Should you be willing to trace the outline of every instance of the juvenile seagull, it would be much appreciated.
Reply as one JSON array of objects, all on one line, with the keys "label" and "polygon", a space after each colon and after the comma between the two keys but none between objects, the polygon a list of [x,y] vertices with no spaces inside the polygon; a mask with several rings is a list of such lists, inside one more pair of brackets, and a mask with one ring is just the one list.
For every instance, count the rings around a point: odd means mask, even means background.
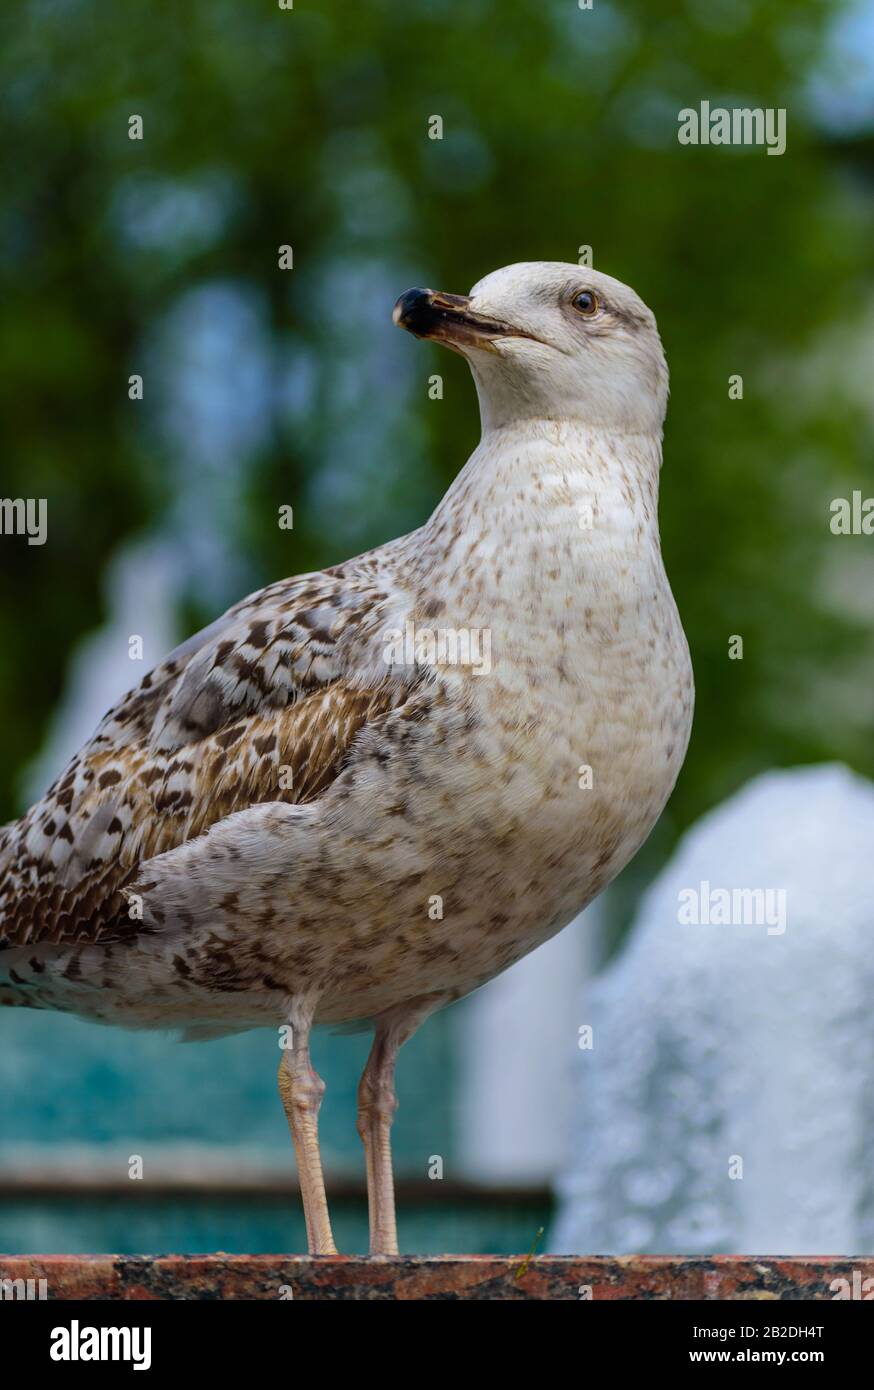
[{"label": "juvenile seagull", "polygon": [[262,1025],[290,1025],[278,1081],[296,1152],[311,1254],[334,1253],[316,1122],[324,1088],[309,1059],[312,1026],[369,1020],[376,1036],[359,1088],[358,1128],[365,1150],[372,1253],[397,1253],[390,1138],[397,1050],[431,1012],[477,988],[561,929],[619,873],[649,834],[676,780],[690,732],[693,689],[688,649],[659,553],[657,495],[668,376],[654,316],[631,289],[611,277],[571,264],[525,263],[488,274],[467,297],[410,289],[394,307],[395,322],[466,356],[475,377],[483,438],[430,519],[419,530],[336,567],[269,585],[180,646],[111,711],[43,799],[0,836],[0,1003],[71,1011],[103,1022],[138,1027],[182,1027],[191,1038]]}]

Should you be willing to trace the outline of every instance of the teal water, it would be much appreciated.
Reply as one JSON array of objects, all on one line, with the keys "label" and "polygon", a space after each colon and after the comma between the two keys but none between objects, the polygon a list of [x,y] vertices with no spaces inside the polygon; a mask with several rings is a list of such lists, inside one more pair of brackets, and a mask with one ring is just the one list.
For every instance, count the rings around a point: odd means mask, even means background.
[{"label": "teal water", "polygon": [[[95,1147],[101,1164],[119,1179],[126,1179],[132,1153],[143,1160],[142,1188],[147,1190],[152,1157],[166,1171],[173,1147],[206,1146],[211,1154],[231,1160],[236,1152],[292,1168],[292,1148],[275,1084],[279,1053],[275,1030],[262,1030],[208,1043],[181,1044],[168,1034],[126,1032],[63,1016],[20,1010],[0,1010],[0,1175],[4,1149],[38,1145],[41,1167],[61,1180],[77,1146]],[[304,1224],[297,1200],[138,1200],[54,1198],[37,1201],[0,1201],[0,1250],[9,1253],[194,1253],[218,1250],[258,1253],[306,1250]],[[454,1177],[451,1090],[453,1082],[452,1011],[431,1018],[400,1054],[397,1085],[401,1101],[393,1137],[397,1175],[425,1179],[435,1155],[443,1160],[444,1177]],[[434,1203],[400,1211],[402,1250],[411,1253],[527,1251],[546,1215],[535,1207],[515,1208],[443,1204],[436,1193]],[[322,1149],[327,1174],[363,1176],[363,1160],[355,1125],[355,1091],[369,1046],[369,1036],[318,1034],[313,1059],[327,1086],[321,1114]],[[365,1203],[347,1200],[331,1204],[338,1246],[349,1254],[367,1251],[367,1216]]]},{"label": "teal water", "polygon": [[[288,1150],[289,1136],[276,1085],[279,1052],[276,1031],[266,1029],[206,1043],[181,1044],[165,1033],[128,1032],[54,1014],[9,1009],[0,1011],[0,1153],[6,1144],[94,1144],[113,1148],[143,1154],[147,1170],[149,1146],[175,1142],[254,1147],[274,1153]],[[431,1153],[450,1159],[452,1140],[450,1118],[451,1052],[447,1014],[431,1019],[400,1054],[397,1081],[401,1103],[393,1135],[399,1172],[425,1177]],[[324,1164],[358,1168],[360,1157],[355,1121],[355,1091],[370,1043],[366,1034],[340,1036],[325,1032],[315,1037],[312,1059],[328,1086],[320,1118]]]},{"label": "teal water", "polygon": [[[191,1203],[174,1201],[149,1203],[76,1201],[0,1204],[0,1250],[7,1254],[42,1253],[192,1254],[214,1252],[266,1254],[306,1252],[305,1227],[296,1202]],[[505,1209],[436,1203],[423,1206],[399,1204],[399,1239],[403,1254],[481,1253],[514,1254],[530,1250],[540,1227],[548,1226],[549,1212],[535,1205]],[[345,1254],[367,1254],[368,1232],[366,1205],[344,1201],[331,1203],[333,1228],[338,1248]]]}]

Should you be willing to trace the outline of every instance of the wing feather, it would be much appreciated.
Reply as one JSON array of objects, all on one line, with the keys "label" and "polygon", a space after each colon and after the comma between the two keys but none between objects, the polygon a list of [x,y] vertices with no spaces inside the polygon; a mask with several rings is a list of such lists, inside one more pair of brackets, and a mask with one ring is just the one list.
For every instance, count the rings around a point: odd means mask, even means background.
[{"label": "wing feather", "polygon": [[42,799],[20,820],[0,829],[0,946],[121,939],[143,928],[130,917],[124,894],[144,862],[196,838],[229,815],[264,802],[306,803],[320,796],[341,771],[362,728],[385,717],[406,700],[413,686],[374,662],[373,643],[380,630],[388,597],[366,565],[287,581],[253,595],[177,649],[107,714],[88,743]]}]

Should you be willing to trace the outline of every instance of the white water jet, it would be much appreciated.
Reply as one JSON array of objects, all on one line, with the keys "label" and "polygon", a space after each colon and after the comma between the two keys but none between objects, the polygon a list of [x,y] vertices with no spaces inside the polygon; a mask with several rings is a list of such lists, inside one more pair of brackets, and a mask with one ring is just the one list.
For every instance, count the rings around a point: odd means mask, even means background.
[{"label": "white water jet", "polygon": [[[848,1254],[871,1249],[874,1242],[874,1022],[874,787],[840,765],[771,772],[756,779],[694,826],[644,898],[626,948],[589,991],[586,1015],[594,1027],[594,1047],[578,1054],[573,1158],[560,1185],[561,1205],[550,1243],[553,1252],[655,1253]],[[730,923],[692,922],[677,907],[704,884],[729,890],[785,890],[786,926],[781,933],[735,908]]]}]

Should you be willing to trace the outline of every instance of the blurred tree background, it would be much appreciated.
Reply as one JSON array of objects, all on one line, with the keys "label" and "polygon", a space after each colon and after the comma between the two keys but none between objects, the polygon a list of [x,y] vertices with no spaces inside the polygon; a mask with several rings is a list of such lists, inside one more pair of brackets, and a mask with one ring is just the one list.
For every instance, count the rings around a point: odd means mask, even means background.
[{"label": "blurred tree background", "polygon": [[[873,596],[871,538],[830,533],[830,500],[872,487],[874,328],[874,96],[852,53],[873,34],[869,5],[808,0],[596,0],[589,11],[573,0],[296,0],[292,10],[267,0],[29,0],[0,18],[3,176],[0,218],[2,494],[48,499],[48,543],[4,536],[0,552],[0,817],[18,814],[80,643],[109,619],[118,558],[154,542],[151,563],[165,567],[179,637],[248,591],[279,577],[331,564],[421,523],[477,440],[474,390],[462,361],[394,330],[389,316],[396,294],[416,283],[463,293],[486,272],[517,259],[575,260],[590,245],[596,267],[631,283],[656,311],[673,376],[660,509],[666,562],[692,650],[698,693],[693,743],[667,818],[625,880],[629,896],[666,855],[680,830],[761,768],[837,758],[872,776]],[[677,113],[700,103],[786,108],[787,153],[771,158],[763,147],[680,147]],[[446,382],[442,401],[428,399],[428,377],[438,371]],[[128,399],[129,375],[144,376],[144,400]],[[743,636],[743,661],[728,660],[731,635]],[[280,506],[294,507],[294,530],[276,524]],[[293,270],[278,268],[280,245],[293,246]],[[743,400],[729,399],[731,375],[743,376]],[[130,116],[142,116],[143,140],[129,140]],[[431,116],[442,116],[443,139],[428,138]]]}]

